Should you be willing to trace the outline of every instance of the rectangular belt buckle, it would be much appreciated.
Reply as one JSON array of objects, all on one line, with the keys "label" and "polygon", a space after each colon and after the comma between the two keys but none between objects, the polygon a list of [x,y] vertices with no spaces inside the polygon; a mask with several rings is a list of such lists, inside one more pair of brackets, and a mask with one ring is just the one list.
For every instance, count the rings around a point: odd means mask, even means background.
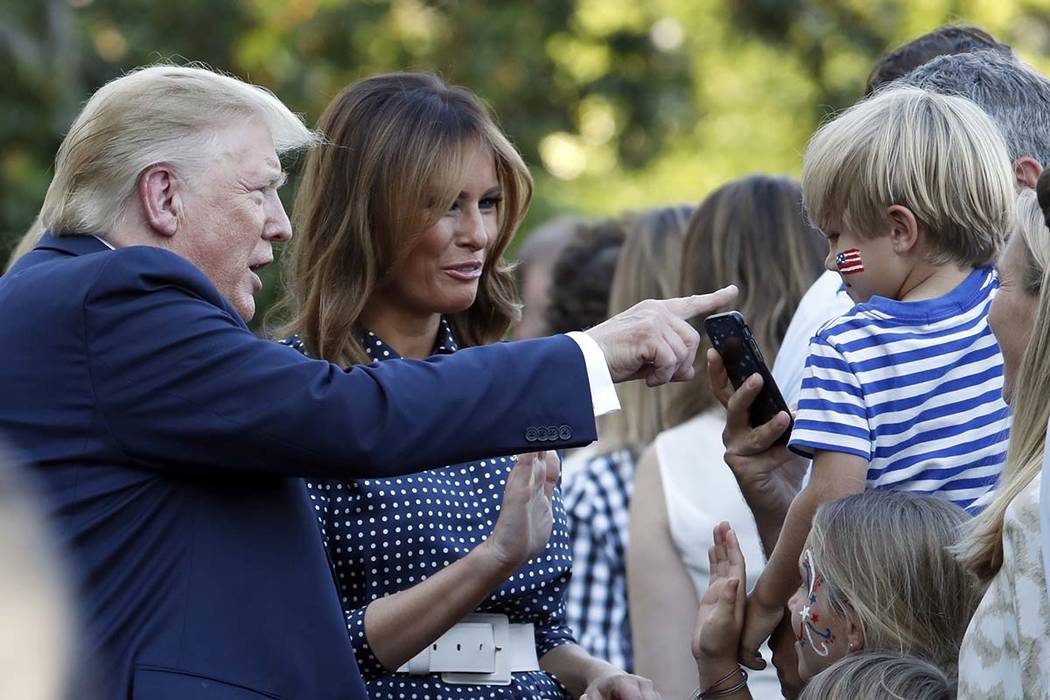
[{"label": "rectangular belt buckle", "polygon": [[[458,670],[442,672],[441,677],[444,682],[451,684],[497,685],[510,685],[512,676],[510,668],[510,634],[509,617],[498,614],[472,614],[465,617],[462,622],[437,641],[439,651],[431,650],[431,672],[440,672],[441,668],[435,665],[435,654],[444,657],[441,647],[444,639],[454,630],[461,627],[470,631],[469,641],[454,642],[448,650],[450,656],[456,655],[455,665],[440,664],[444,668],[454,668]],[[472,644],[468,654],[463,654],[467,649],[453,650],[456,643],[461,644]],[[491,671],[481,672],[482,656],[491,659],[491,664],[484,664]],[[464,665],[464,661],[468,659],[478,659],[477,665]],[[489,639],[492,646],[487,649],[484,647]],[[468,668],[472,672],[463,672]],[[490,631],[487,637],[485,631]]]}]

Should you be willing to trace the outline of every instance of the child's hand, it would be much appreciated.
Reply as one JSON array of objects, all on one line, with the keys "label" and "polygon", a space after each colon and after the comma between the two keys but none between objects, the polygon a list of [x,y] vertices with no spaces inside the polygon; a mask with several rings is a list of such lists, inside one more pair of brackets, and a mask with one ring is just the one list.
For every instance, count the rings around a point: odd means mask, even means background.
[{"label": "child's hand", "polygon": [[709,549],[710,576],[708,588],[701,601],[692,646],[693,656],[701,667],[707,666],[714,662],[728,662],[734,664],[744,620],[746,568],[744,559],[735,534],[727,523],[723,522],[714,528],[714,544]]},{"label": "child's hand", "polygon": [[739,654],[739,663],[757,671],[765,668],[766,662],[762,659],[759,648],[770,636],[783,616],[784,607],[769,607],[762,604],[753,593],[747,599],[744,625],[741,635]]}]

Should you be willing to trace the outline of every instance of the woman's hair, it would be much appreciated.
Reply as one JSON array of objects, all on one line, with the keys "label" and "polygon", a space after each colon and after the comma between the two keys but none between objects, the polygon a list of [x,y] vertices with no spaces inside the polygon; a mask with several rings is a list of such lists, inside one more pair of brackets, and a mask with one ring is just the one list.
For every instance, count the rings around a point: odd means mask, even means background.
[{"label": "woman's hair", "polygon": [[370,362],[358,338],[357,323],[371,296],[396,266],[410,254],[420,237],[457,199],[476,147],[490,149],[503,196],[498,208],[498,236],[486,259],[475,302],[469,309],[448,316],[460,346],[480,345],[501,339],[519,312],[512,275],[502,256],[525,214],[532,195],[532,181],[524,162],[475,95],[462,87],[449,86],[431,74],[396,73],[373,77],[349,85],[328,105],[318,125],[328,142],[308,154],[293,213],[296,234],[290,245],[291,264],[286,267],[286,294],[280,308],[289,320],[279,333],[300,335],[309,354],[343,365]]},{"label": "woman's hair", "polygon": [[120,222],[142,171],[154,163],[167,162],[184,178],[192,180],[210,159],[221,153],[215,138],[217,131],[246,118],[259,118],[268,128],[278,153],[313,145],[317,138],[296,116],[268,90],[202,67],[157,65],[136,70],[106,84],[88,100],[61,144],[56,158],[54,174],[39,215],[44,227],[55,234],[90,233],[106,238]]},{"label": "woman's hair", "polygon": [[943,671],[927,661],[910,656],[880,652],[847,656],[814,677],[807,683],[798,700],[954,700],[952,684]]},{"label": "woman's hair", "polygon": [[[706,198],[691,219],[683,245],[680,282],[675,295],[682,296],[710,292],[734,283],[741,289],[736,308],[744,315],[768,363],[772,363],[792,317],[802,297],[823,270],[826,245],[821,235],[803,219],[800,186],[789,178],[754,175],[725,185]],[[700,318],[694,322],[701,335],[701,344],[696,356],[696,379],[671,388],[666,427],[673,427],[717,405],[706,380],[706,351],[709,346]]]},{"label": "woman's hair", "polygon": [[1015,181],[1004,138],[992,119],[967,98],[938,94],[915,87],[889,87],[856,104],[820,128],[809,143],[804,157],[802,183],[805,205],[813,223],[826,231],[844,229],[870,239],[888,227],[887,208],[895,204],[907,207],[925,231],[926,257],[933,264],[953,263],[980,267],[993,262],[1012,224],[1016,199]]},{"label": "woman's hair", "polygon": [[[646,299],[672,297],[676,290],[680,268],[682,244],[693,209],[691,204],[658,208],[624,217],[626,237],[618,258],[609,295],[608,317],[615,315]],[[643,382],[620,383],[616,388],[622,410],[607,416],[603,431],[603,446],[611,450],[625,448],[638,452],[651,442],[659,432],[667,428],[664,418],[669,387],[648,388]]]},{"label": "woman's hair", "polygon": [[943,499],[901,491],[871,490],[821,505],[815,516],[808,541],[815,568],[820,572],[831,609],[837,614],[853,621],[863,630],[865,651],[916,655],[946,670],[955,669],[961,640],[981,594],[976,581],[950,551],[968,517],[962,509]]},{"label": "woman's hair", "polygon": [[1025,245],[1025,267],[1021,281],[1023,293],[1039,299],[1030,339],[1023,355],[1014,385],[1012,405],[1013,414],[1007,458],[993,501],[972,523],[956,550],[962,562],[986,583],[997,573],[1002,563],[1003,551],[1002,537],[1005,512],[1010,504],[1041,470],[1050,408],[1047,398],[1050,394],[1050,288],[1046,276],[1050,270],[1050,232],[1045,225],[1034,191],[1026,190],[1018,197],[1018,221],[1013,235],[1020,235]]}]

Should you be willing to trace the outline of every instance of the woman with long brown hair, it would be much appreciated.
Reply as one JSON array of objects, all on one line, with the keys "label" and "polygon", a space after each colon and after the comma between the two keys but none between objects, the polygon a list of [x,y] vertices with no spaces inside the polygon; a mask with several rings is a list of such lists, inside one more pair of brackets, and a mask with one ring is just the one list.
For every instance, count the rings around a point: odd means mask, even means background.
[{"label": "woman with long brown hair", "polygon": [[[627,569],[631,626],[637,651],[635,669],[650,676],[666,697],[685,697],[695,685],[695,662],[687,652],[701,596],[706,589],[709,567],[707,554],[713,526],[724,519],[734,523],[751,574],[759,574],[764,558],[758,530],[728,466],[724,463],[721,436],[726,420],[701,368],[693,381],[673,387],[665,412],[665,427],[639,461],[630,513],[630,544]],[[707,197],[691,219],[682,247],[679,292],[696,293],[729,279],[741,287],[737,308],[743,313],[766,360],[771,364],[800,299],[820,273],[826,249],[822,237],[803,220],[800,186],[789,178],[754,175],[726,184]],[[772,668],[753,675],[752,690],[756,698],[780,697],[780,687]],[[708,344],[704,338],[697,356],[703,363]],[[653,570],[661,571],[659,578],[648,574]]]},{"label": "woman with long brown hair", "polygon": [[[332,101],[318,124],[330,143],[309,155],[295,208],[296,238],[292,241],[286,342],[306,353],[344,365],[407,358],[421,359],[501,340],[518,310],[512,280],[502,257],[529,205],[532,183],[524,163],[472,93],[425,74],[389,74],[353,83]],[[572,568],[565,519],[557,489],[558,469],[554,456],[541,453],[512,460],[484,458],[401,478],[306,484],[323,530],[357,660],[372,698],[431,697],[551,698],[587,694],[589,698],[650,697],[649,683],[588,655],[576,645],[564,619],[564,589]],[[419,396],[419,411],[427,411],[430,396]]]}]

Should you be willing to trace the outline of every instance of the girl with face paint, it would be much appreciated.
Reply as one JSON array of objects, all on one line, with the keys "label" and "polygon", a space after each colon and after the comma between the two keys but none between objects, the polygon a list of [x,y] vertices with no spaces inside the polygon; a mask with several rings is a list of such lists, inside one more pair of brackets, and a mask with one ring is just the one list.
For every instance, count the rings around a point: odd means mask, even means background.
[{"label": "girl with face paint", "polygon": [[[954,677],[960,642],[980,596],[975,582],[949,551],[968,516],[959,508],[939,498],[894,491],[874,490],[828,503],[819,508],[798,566],[802,583],[789,602],[790,622],[796,635],[795,658],[774,658],[783,679],[796,676],[802,684],[847,656],[867,652],[888,652],[911,655],[936,665],[949,677]],[[702,694],[739,688],[722,698],[748,698],[745,673],[737,670],[736,651],[743,625],[744,563],[731,528],[725,522],[715,529],[715,544],[710,553],[712,575],[700,609],[693,646]]]}]

